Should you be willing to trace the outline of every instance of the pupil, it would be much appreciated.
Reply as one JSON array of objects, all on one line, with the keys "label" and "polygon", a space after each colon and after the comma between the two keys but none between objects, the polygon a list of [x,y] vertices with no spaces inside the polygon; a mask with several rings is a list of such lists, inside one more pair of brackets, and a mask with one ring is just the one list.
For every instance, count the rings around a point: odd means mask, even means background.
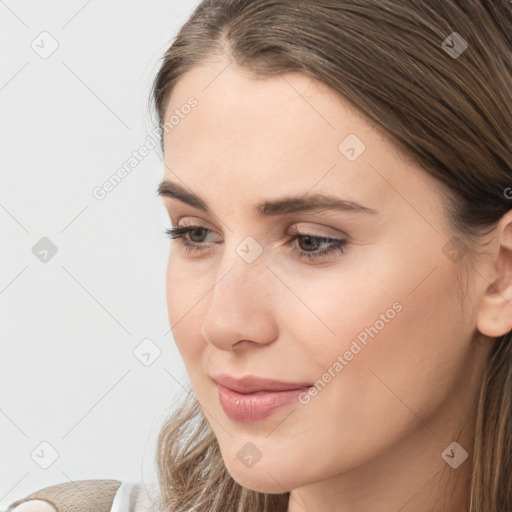
[{"label": "pupil", "polygon": [[[302,237],[306,243],[306,248],[308,245],[311,250],[312,246],[312,245],[314,246],[314,244],[310,244],[312,243],[310,242],[314,239],[310,236],[309,236]],[[314,249],[314,247],[312,248]]]},{"label": "pupil", "polygon": [[194,228],[191,233],[192,233],[193,237],[195,236],[199,236],[197,237],[201,238],[200,235],[200,234],[203,229],[204,228]]}]

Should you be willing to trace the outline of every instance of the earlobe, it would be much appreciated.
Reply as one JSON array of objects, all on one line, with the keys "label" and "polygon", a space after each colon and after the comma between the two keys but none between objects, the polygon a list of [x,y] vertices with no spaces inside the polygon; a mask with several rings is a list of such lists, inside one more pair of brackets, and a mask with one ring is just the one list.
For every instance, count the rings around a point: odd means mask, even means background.
[{"label": "earlobe", "polygon": [[499,242],[489,246],[492,258],[491,263],[493,267],[491,274],[493,278],[486,290],[479,308],[477,316],[477,328],[483,334],[490,337],[500,337],[512,330],[512,210],[509,210],[500,220],[495,230]]},{"label": "earlobe", "polygon": [[[490,337],[498,337],[502,336],[510,331],[512,327],[512,304],[510,293],[494,292],[499,298],[491,298],[487,292],[482,301],[477,317],[477,329],[483,334]],[[510,292],[511,288],[509,285],[508,289]]]},{"label": "earlobe", "polygon": [[512,322],[509,313],[509,317],[503,318],[503,314],[501,318],[500,317],[492,318],[488,315],[477,319],[477,325],[479,332],[489,337],[494,338],[500,337],[506,334],[511,330],[512,326]]}]

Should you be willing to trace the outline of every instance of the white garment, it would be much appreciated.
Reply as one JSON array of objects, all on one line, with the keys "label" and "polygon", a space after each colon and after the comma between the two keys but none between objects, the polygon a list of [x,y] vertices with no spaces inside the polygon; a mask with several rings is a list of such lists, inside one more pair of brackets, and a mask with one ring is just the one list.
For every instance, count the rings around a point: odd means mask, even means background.
[{"label": "white garment", "polygon": [[155,511],[155,504],[152,502],[145,486],[140,483],[123,482],[118,489],[114,497],[111,510],[110,512],[142,512]]},{"label": "white garment", "polygon": [[111,512],[135,512],[135,508],[141,488],[140,483],[123,482],[118,489],[115,495],[112,505]]}]

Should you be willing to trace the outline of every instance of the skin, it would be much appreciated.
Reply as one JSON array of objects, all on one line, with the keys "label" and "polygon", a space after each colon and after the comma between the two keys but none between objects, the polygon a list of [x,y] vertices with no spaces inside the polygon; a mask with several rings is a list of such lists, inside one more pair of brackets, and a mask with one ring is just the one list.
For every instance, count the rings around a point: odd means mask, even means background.
[{"label": "skin", "polygon": [[[166,118],[193,96],[199,104],[164,136],[165,178],[187,187],[209,204],[211,215],[174,198],[162,197],[172,225],[198,225],[213,230],[186,238],[203,249],[187,253],[179,239],[171,241],[166,282],[169,322],[194,390],[219,443],[227,470],[239,484],[261,492],[276,493],[291,491],[288,512],[415,512],[468,510],[474,414],[472,400],[479,388],[492,338],[508,332],[512,324],[510,274],[512,267],[511,211],[487,238],[487,252],[470,265],[466,256],[454,263],[442,249],[454,235],[440,211],[445,189],[394,145],[386,135],[326,86],[297,72],[257,81],[224,57],[193,69],[180,79],[167,103]],[[316,382],[366,327],[371,326],[397,301],[403,307],[308,404],[294,403],[280,409],[266,420],[254,423],[236,423],[223,412],[212,377],[222,372],[238,377],[251,374],[291,382]],[[375,215],[353,212],[308,212],[263,219],[252,212],[252,206],[260,201],[318,192],[328,193],[358,202],[379,212]],[[344,253],[335,253],[313,262],[299,256],[287,242],[295,225],[301,233],[351,240]],[[337,147],[352,132],[366,145],[366,150],[351,163]],[[440,454],[455,440],[470,454],[456,470],[447,464]],[[236,247],[250,235],[264,251],[250,264],[238,255]],[[250,441],[262,453],[259,461],[249,468],[236,455]],[[462,293],[459,281],[464,261],[467,269]],[[307,241],[295,240],[294,247],[308,251]]]},{"label": "skin", "polygon": [[55,512],[57,509],[47,502],[42,500],[31,500],[21,504],[15,508],[13,512]]}]

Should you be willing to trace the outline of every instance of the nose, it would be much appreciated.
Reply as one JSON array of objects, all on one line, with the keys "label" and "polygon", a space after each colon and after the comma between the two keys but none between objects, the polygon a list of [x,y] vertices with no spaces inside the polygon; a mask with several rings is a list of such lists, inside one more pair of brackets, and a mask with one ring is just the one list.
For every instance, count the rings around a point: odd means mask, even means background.
[{"label": "nose", "polygon": [[278,334],[273,312],[272,287],[275,282],[275,277],[267,268],[263,258],[249,264],[235,253],[234,257],[227,258],[216,276],[216,280],[213,288],[204,300],[208,301],[205,314],[201,317],[203,321],[201,331],[203,338],[209,343],[222,350],[233,350],[251,346],[264,345],[270,343],[276,339]]}]

